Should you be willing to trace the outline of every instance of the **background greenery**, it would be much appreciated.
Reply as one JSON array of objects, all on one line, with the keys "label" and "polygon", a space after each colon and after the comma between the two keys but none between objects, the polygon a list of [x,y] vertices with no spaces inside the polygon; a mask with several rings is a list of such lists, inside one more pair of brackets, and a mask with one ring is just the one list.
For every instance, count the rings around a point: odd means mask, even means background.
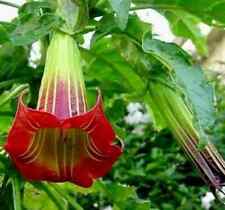
[{"label": "background greenery", "polygon": [[[17,96],[25,89],[29,88],[30,92],[27,102],[31,107],[35,107],[44,64],[45,54],[51,32],[56,29],[67,31],[72,29],[65,27],[65,23],[69,23],[65,16],[56,14],[56,2],[53,0],[29,1],[19,9],[18,17],[11,22],[0,22],[0,141],[1,145],[0,160],[0,175],[1,179],[0,200],[0,210],[18,210],[22,209],[33,210],[61,210],[70,209],[87,210],[102,209],[108,206],[112,206],[114,210],[146,210],[151,209],[176,210],[201,210],[201,198],[208,190],[170,133],[166,128],[157,131],[153,118],[147,123],[132,125],[127,124],[124,119],[128,113],[127,106],[130,102],[140,102],[143,106],[143,112],[147,112],[150,105],[148,98],[148,82],[167,68],[164,64],[167,63],[174,72],[177,79],[176,71],[182,63],[184,69],[192,70],[192,66],[200,61],[191,59],[189,55],[176,46],[155,40],[155,35],[151,33],[151,25],[141,21],[135,13],[137,9],[150,8],[156,10],[168,19],[172,30],[175,35],[192,40],[196,47],[200,58],[207,56],[207,49],[206,38],[201,33],[199,23],[203,22],[213,27],[223,28],[225,24],[225,4],[223,0],[200,0],[196,1],[160,0],[95,0],[77,1],[81,6],[81,18],[79,28],[72,28],[75,32],[74,36],[81,45],[84,39],[83,35],[90,31],[95,32],[91,40],[91,49],[80,48],[83,60],[83,64],[90,105],[95,101],[95,87],[100,87],[103,93],[106,113],[119,135],[124,139],[125,147],[124,154],[119,160],[108,175],[94,184],[90,189],[83,189],[68,183],[59,184],[47,183],[30,183],[24,180],[16,171],[2,148],[16,110]],[[221,152],[225,154],[225,95],[224,86],[218,81],[216,76],[208,73],[209,78],[215,87],[217,98],[217,112],[215,118],[215,123],[211,129],[213,140]],[[42,58],[37,61],[35,66],[29,64],[29,60],[32,44],[39,40],[42,44]],[[188,92],[187,86],[193,85],[190,76],[182,84],[186,95],[191,98],[196,92]],[[205,119],[209,116],[200,116],[196,105],[198,101],[191,101],[197,118]],[[214,202],[212,209],[219,210],[225,207],[218,202]],[[143,42],[147,36],[152,44],[142,48]],[[211,103],[206,100],[205,108]],[[133,131],[142,129],[141,134]],[[198,76],[197,80],[203,80],[202,76]],[[201,91],[202,97],[207,93]],[[102,16],[101,20],[95,19]],[[86,15],[88,11],[89,20]]]}]

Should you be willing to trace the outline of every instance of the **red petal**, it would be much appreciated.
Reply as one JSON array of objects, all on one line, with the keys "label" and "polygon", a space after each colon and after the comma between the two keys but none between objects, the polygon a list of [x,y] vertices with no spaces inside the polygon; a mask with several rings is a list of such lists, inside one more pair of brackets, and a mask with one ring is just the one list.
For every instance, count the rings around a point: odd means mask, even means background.
[{"label": "red petal", "polygon": [[13,125],[9,133],[7,142],[5,146],[5,148],[8,152],[12,151],[13,155],[18,155],[24,152],[27,148],[31,141],[33,136],[37,131],[39,128],[58,127],[60,126],[60,124],[56,117],[48,113],[44,112],[37,111],[26,107],[23,103],[22,99],[22,95],[19,99],[18,106],[15,118],[13,124]]},{"label": "red petal", "polygon": [[8,137],[7,143],[5,147],[16,166],[24,177],[30,180],[44,180],[57,182],[66,181],[70,181],[82,186],[87,187],[91,185],[94,179],[104,176],[110,169],[122,152],[121,148],[112,144],[115,137],[114,131],[104,115],[102,107],[101,95],[99,95],[96,105],[88,112],[62,121],[58,119],[53,115],[49,113],[35,110],[26,107],[20,98],[16,117]]}]

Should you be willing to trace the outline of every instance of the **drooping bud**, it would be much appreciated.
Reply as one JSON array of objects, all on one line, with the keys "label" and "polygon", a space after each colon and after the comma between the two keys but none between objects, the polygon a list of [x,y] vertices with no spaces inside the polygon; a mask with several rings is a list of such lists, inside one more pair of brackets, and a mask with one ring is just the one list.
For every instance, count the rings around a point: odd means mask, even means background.
[{"label": "drooping bud", "polygon": [[158,110],[157,115],[160,111],[162,117],[173,134],[186,153],[192,161],[202,176],[203,179],[215,193],[217,190],[221,192],[225,182],[225,161],[219,153],[213,144],[209,142],[203,149],[199,149],[200,136],[197,129],[194,127],[193,118],[193,114],[185,103],[181,95],[173,89],[165,85],[158,82],[151,82],[149,86],[150,88],[150,94],[155,106]]}]

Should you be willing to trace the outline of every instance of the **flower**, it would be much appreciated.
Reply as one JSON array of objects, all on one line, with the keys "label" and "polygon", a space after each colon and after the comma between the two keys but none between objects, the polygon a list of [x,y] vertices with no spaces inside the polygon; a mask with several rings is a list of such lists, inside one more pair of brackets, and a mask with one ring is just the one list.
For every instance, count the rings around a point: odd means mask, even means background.
[{"label": "flower", "polygon": [[219,153],[214,145],[208,139],[207,143],[203,149],[199,149],[200,136],[199,132],[194,126],[193,115],[187,106],[182,97],[182,96],[173,89],[161,83],[153,82],[149,85],[151,98],[154,103],[154,107],[157,107],[157,110],[152,110],[154,114],[161,117],[166,124],[168,128],[169,128],[180,145],[184,150],[198,170],[202,176],[202,179],[208,184],[210,188],[213,192],[218,198],[218,193],[224,193],[223,187],[225,183],[225,161]]},{"label": "flower", "polygon": [[40,42],[36,42],[32,44],[29,58],[29,63],[28,63],[30,67],[36,68],[37,66],[38,61],[41,59],[41,47]]},{"label": "flower", "polygon": [[113,143],[115,137],[115,133],[106,118],[103,111],[101,94],[99,90],[96,105],[88,111],[87,110],[85,91],[85,87],[82,73],[79,49],[71,36],[60,32],[55,32],[53,36],[48,49],[45,68],[40,88],[37,109],[33,109],[26,106],[23,102],[23,96],[20,96],[17,111],[13,125],[9,133],[5,147],[16,167],[20,171],[23,176],[29,180],[43,180],[57,182],[69,181],[84,187],[89,187],[93,182],[93,180],[103,176],[110,170],[113,164],[122,153],[122,149]]},{"label": "flower", "polygon": [[137,125],[141,123],[144,124],[146,124],[150,122],[149,114],[147,113],[143,113],[142,109],[143,109],[142,105],[139,103],[129,103],[127,107],[128,114],[124,119],[127,124],[132,125]]},{"label": "flower", "polygon": [[209,210],[212,205],[213,201],[215,200],[215,196],[212,194],[214,193],[208,192],[201,198],[201,203],[202,207],[206,210]]}]

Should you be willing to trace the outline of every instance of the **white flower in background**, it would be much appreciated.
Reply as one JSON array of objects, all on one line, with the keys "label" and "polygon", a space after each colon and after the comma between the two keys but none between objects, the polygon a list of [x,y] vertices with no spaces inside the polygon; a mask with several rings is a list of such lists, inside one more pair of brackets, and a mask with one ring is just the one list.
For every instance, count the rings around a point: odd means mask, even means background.
[{"label": "white flower in background", "polygon": [[142,21],[152,24],[152,31],[154,35],[157,35],[157,38],[163,41],[171,42],[173,41],[175,37],[172,33],[170,29],[169,24],[166,18],[158,12],[152,9],[142,9],[144,10],[140,10],[136,11],[137,14]]},{"label": "white flower in background", "polygon": [[95,32],[91,32],[84,34],[84,42],[81,46],[85,48],[86,49],[90,49],[91,45],[91,40]]},{"label": "white flower in background", "polygon": [[206,210],[209,210],[212,205],[213,201],[215,200],[215,196],[212,194],[214,193],[208,192],[207,191],[206,195],[201,198],[201,203],[202,207]]},{"label": "white flower in background", "polygon": [[98,203],[94,203],[93,205],[96,209],[98,207]]},{"label": "white flower in background", "polygon": [[143,110],[143,106],[139,103],[129,103],[127,107],[128,115],[124,118],[126,123],[130,125],[136,125],[141,123],[142,124],[149,123],[150,121],[150,119],[148,113],[144,113]]},{"label": "white flower in background", "polygon": [[129,103],[127,107],[127,110],[129,113],[133,113],[141,109],[142,107],[140,103]]},{"label": "white flower in background", "polygon": [[29,60],[29,66],[30,66],[34,68],[38,67],[37,66],[37,62],[41,59],[41,49],[40,42],[36,42],[34,43],[33,43],[31,48]]}]

